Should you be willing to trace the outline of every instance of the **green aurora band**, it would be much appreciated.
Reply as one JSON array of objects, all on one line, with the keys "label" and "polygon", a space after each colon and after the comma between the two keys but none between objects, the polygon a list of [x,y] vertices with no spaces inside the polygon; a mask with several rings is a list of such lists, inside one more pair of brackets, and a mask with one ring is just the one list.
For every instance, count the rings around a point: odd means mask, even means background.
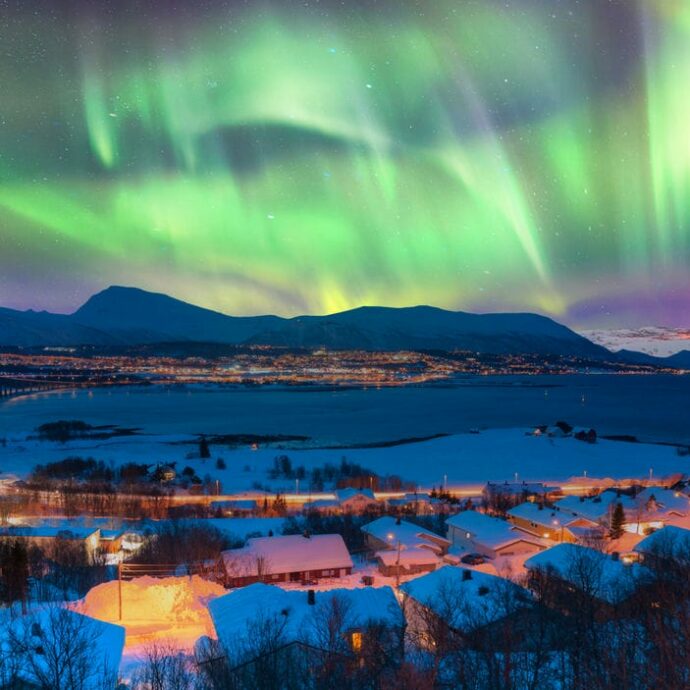
[{"label": "green aurora band", "polygon": [[66,5],[63,12],[17,10],[0,34],[7,53],[0,69],[0,275],[0,303],[71,307],[91,290],[112,283],[136,284],[230,313],[325,313],[365,304],[405,305],[427,303],[450,308],[535,310],[577,323],[598,324],[612,318],[607,299],[618,303],[617,317],[636,318],[625,297],[676,295],[690,312],[690,2],[679,0],[625,0],[604,11],[594,2],[438,2],[389,4],[388,10],[365,4],[331,11],[281,3],[182,12],[176,17],[103,9],[100,4]]}]

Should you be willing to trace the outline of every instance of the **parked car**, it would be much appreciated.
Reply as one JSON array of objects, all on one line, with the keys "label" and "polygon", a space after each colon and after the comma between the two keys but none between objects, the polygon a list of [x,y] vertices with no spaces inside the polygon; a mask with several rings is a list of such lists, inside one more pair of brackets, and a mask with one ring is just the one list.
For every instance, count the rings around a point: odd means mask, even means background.
[{"label": "parked car", "polygon": [[461,563],[469,565],[480,565],[486,562],[485,557],[480,554],[476,553],[471,553],[466,555],[461,558]]}]

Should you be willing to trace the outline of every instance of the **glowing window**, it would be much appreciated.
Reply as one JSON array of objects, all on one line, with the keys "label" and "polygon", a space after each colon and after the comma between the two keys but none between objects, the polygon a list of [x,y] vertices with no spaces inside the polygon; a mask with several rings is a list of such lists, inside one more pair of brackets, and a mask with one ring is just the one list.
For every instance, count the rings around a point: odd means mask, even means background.
[{"label": "glowing window", "polygon": [[362,647],[362,632],[353,632],[351,636],[351,643],[353,651],[360,652]]}]

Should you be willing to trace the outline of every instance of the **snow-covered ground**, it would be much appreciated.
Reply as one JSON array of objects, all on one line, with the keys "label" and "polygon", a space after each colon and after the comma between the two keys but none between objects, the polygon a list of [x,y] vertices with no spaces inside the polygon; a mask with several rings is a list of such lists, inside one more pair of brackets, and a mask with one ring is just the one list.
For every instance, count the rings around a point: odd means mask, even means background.
[{"label": "snow-covered ground", "polygon": [[126,634],[121,673],[126,678],[132,669],[137,666],[146,648],[154,642],[166,642],[185,653],[192,653],[196,640],[203,635],[214,636],[213,627],[208,610],[208,601],[227,592],[222,586],[195,576],[189,577],[172,577],[160,579],[144,577],[122,582],[122,618],[119,614],[119,583],[115,581],[105,583],[92,588],[83,599],[75,604],[75,609],[99,620],[118,624],[125,628]]},{"label": "snow-covered ground", "polygon": [[[12,436],[0,450],[0,480],[12,476],[25,476],[36,464],[59,460],[72,455],[91,456],[116,466],[129,462],[176,462],[179,471],[189,464],[201,478],[207,474],[219,480],[222,493],[235,493],[250,490],[257,484],[286,492],[296,491],[296,481],[283,479],[269,480],[268,473],[276,456],[285,453],[290,457],[293,468],[302,465],[308,470],[327,463],[339,464],[343,456],[381,475],[395,474],[421,487],[481,485],[488,481],[513,481],[517,472],[519,480],[563,482],[573,477],[624,478],[636,477],[647,478],[651,468],[655,477],[690,471],[690,456],[680,456],[672,446],[600,440],[595,444],[588,444],[575,439],[528,435],[524,429],[495,429],[476,434],[459,434],[427,441],[382,448],[281,450],[271,447],[254,449],[250,447],[232,449],[212,445],[212,460],[186,457],[196,447],[170,443],[182,439],[178,436],[140,436],[115,438],[105,441],[77,441],[64,444],[26,440],[26,434]],[[227,469],[217,470],[215,460],[223,457]],[[299,487],[303,493],[310,489],[305,479]]]}]

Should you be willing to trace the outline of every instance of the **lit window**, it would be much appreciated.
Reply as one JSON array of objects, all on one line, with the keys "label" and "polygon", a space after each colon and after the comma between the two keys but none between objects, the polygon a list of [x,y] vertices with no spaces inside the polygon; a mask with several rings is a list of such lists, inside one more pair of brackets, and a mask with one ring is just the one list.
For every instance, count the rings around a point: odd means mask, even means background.
[{"label": "lit window", "polygon": [[352,648],[354,652],[360,652],[362,647],[362,632],[353,632],[351,636],[351,642]]}]

